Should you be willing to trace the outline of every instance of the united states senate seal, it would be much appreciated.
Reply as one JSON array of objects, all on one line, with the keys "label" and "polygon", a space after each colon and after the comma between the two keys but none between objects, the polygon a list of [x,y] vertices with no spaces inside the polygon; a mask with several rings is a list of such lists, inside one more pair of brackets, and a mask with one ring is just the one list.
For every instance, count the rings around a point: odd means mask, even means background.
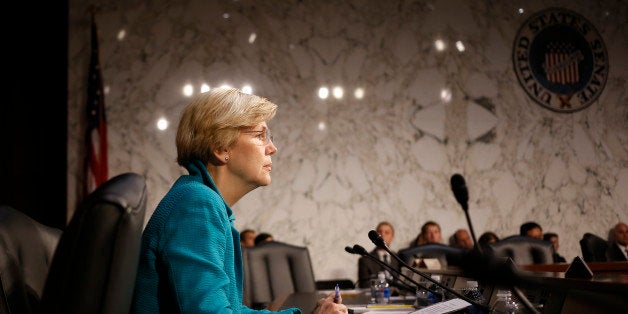
[{"label": "united states senate seal", "polygon": [[535,102],[548,109],[558,112],[574,112],[586,108],[596,101],[604,89],[609,74],[609,63],[607,51],[604,42],[595,27],[584,17],[572,11],[561,8],[549,8],[531,15],[521,26],[514,41],[512,58],[515,72],[519,82],[526,92]]}]

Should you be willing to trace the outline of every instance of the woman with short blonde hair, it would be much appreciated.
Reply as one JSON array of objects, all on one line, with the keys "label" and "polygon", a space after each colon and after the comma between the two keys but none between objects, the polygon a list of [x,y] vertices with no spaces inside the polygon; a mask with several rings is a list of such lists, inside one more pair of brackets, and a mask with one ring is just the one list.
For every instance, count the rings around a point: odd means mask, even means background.
[{"label": "woman with short blonde hair", "polygon": [[[258,187],[267,185],[271,183],[272,156],[277,152],[267,122],[274,117],[277,106],[266,99],[230,88],[219,88],[196,96],[183,111],[179,125],[176,140],[178,164],[186,168],[190,174],[180,176],[157,207],[143,232],[139,264],[132,308],[132,313],[243,313],[258,312],[242,304],[243,292],[243,268],[240,234],[234,225],[235,216],[231,208],[241,197]],[[317,313],[347,313],[346,306],[334,302],[331,295],[318,301]],[[297,308],[291,308],[281,313],[301,313]]]},{"label": "woman with short blonde hair", "polygon": [[275,115],[278,106],[264,98],[244,93],[237,89],[231,89],[215,89],[210,92],[201,94],[194,98],[184,110],[181,117],[176,137],[177,157],[177,162],[182,166],[194,159],[198,159],[204,162],[214,164],[219,161],[214,159],[213,150],[222,150],[234,144],[238,137],[241,129],[254,126],[262,122],[271,120]]}]

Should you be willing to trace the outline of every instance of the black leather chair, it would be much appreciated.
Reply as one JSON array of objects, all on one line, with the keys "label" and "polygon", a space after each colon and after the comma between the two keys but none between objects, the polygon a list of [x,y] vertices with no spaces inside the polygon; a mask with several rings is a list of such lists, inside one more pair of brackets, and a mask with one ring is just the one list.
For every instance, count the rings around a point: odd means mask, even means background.
[{"label": "black leather chair", "polygon": [[489,250],[488,253],[495,257],[508,257],[512,259],[514,263],[519,265],[534,264],[552,264],[554,249],[552,243],[549,241],[545,241],[529,237],[515,235],[503,239],[488,246]]},{"label": "black leather chair", "polygon": [[252,308],[259,309],[267,307],[274,299],[287,294],[298,292],[316,292],[316,287],[311,260],[307,247],[296,246],[276,241],[270,241],[251,248],[243,248],[244,280],[243,303]]},{"label": "black leather chair", "polygon": [[413,266],[415,258],[438,258],[442,267],[453,266],[461,266],[464,255],[469,251],[463,249],[436,243],[430,243],[407,248],[398,251],[399,257],[406,263]]},{"label": "black leather chair", "polygon": [[0,285],[2,289],[0,293],[0,313],[39,313],[41,297],[53,254],[61,234],[61,230],[43,225],[19,211],[9,206],[0,206]]},{"label": "black leather chair", "polygon": [[607,261],[606,251],[608,247],[608,242],[602,238],[598,236],[591,233],[585,233],[582,238],[579,242],[581,249],[584,261],[587,262],[603,262]]},{"label": "black leather chair", "polygon": [[47,313],[128,313],[130,309],[139,259],[139,254],[146,202],[146,186],[144,177],[134,173],[125,173],[110,179],[95,190],[81,203],[61,237],[51,265],[42,298],[42,309]]}]

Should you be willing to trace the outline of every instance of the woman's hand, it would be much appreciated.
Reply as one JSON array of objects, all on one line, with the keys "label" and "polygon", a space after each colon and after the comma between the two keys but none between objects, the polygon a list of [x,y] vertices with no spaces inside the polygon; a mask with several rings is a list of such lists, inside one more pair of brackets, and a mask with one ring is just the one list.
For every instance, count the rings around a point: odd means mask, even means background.
[{"label": "woman's hand", "polygon": [[339,313],[348,313],[348,309],[342,302],[341,296],[335,304],[334,299],[334,292],[326,297],[321,299],[317,302],[317,306],[315,312],[316,314]]}]

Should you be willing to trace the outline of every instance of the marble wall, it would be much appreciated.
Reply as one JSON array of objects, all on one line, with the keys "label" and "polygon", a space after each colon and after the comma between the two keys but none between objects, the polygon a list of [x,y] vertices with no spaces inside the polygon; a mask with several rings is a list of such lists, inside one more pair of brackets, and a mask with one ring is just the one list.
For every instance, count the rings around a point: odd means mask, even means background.
[{"label": "marble wall", "polygon": [[[477,234],[490,230],[503,237],[516,233],[520,224],[531,219],[560,235],[560,253],[570,260],[581,254],[578,241],[586,231],[605,237],[611,225],[628,220],[628,8],[620,1],[476,1],[456,0],[402,1],[228,0],[86,1],[70,0],[68,168],[68,202],[72,214],[80,189],[89,45],[89,6],[95,6],[100,36],[100,53],[109,131],[110,176],[129,171],[145,175],[148,186],[148,217],[176,178],[185,172],[176,164],[174,139],[180,111],[204,83],[211,88],[226,84],[237,87],[250,86],[255,94],[269,98],[280,106],[277,116],[270,123],[279,150],[273,159],[273,183],[252,192],[235,205],[236,226],[272,233],[277,240],[310,247],[317,280],[341,277],[357,279],[357,256],[344,253],[344,246],[356,244],[373,248],[366,234],[384,219],[396,226],[394,249],[405,248],[427,219],[439,222],[445,239],[458,228],[466,228],[466,217],[450,191],[449,178],[455,173],[463,174],[469,187],[471,216]],[[584,110],[562,114],[542,107],[529,97],[516,79],[512,60],[513,41],[522,23],[532,14],[549,7],[561,7],[581,14],[596,27],[606,46],[610,68],[605,88],[598,100]],[[320,87],[330,88],[330,95],[324,99],[319,96]],[[164,131],[157,128],[159,118],[170,123]],[[335,98],[333,87],[342,87],[343,97]]]}]

